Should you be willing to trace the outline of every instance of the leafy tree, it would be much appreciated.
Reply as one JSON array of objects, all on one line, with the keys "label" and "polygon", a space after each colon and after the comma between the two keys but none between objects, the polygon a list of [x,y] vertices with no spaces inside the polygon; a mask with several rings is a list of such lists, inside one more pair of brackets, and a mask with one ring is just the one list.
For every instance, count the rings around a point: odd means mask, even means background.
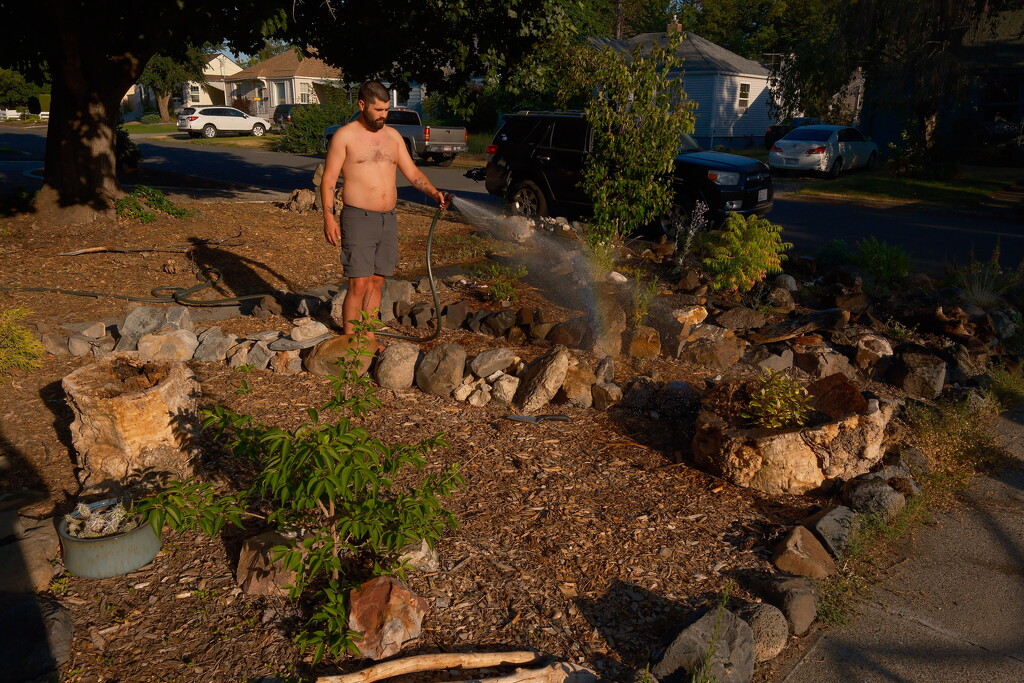
[{"label": "leafy tree", "polygon": [[[256,54],[248,56],[239,62],[242,67],[246,68],[267,60],[284,52],[295,47],[282,40],[264,39],[262,48],[260,48]],[[240,57],[237,53],[235,56]]]},{"label": "leafy tree", "polygon": [[585,117],[594,130],[592,153],[585,165],[583,187],[595,204],[591,238],[596,241],[612,239],[637,229],[668,210],[672,201],[671,175],[681,136],[694,130],[693,104],[687,100],[680,79],[671,77],[671,72],[682,67],[682,60],[677,54],[683,36],[676,31],[652,46],[639,46],[628,59],[607,47],[600,51],[585,48],[578,50],[574,73],[576,80],[586,85],[591,94],[585,106]]},{"label": "leafy tree", "polygon": [[194,47],[188,49],[184,59],[177,60],[160,53],[153,56],[140,76],[139,82],[155,91],[160,121],[170,121],[169,103],[173,92],[189,81],[205,82],[204,68],[207,60],[202,50]]},{"label": "leafy tree", "polygon": [[470,74],[495,78],[508,71],[541,40],[564,29],[564,16],[555,0],[503,0],[481,4],[467,0],[427,3],[398,0],[385,4],[344,2],[340,0],[255,0],[235,4],[203,0],[184,3],[179,0],[113,0],[101,3],[78,0],[0,0],[0,15],[19,30],[8,33],[0,43],[0,65],[19,70],[29,79],[48,68],[53,78],[43,186],[34,205],[37,210],[60,214],[55,219],[67,223],[89,220],[106,211],[122,193],[116,182],[114,142],[121,98],[158,52],[174,60],[184,59],[190,46],[224,41],[234,53],[257,54],[268,37],[316,49],[322,59],[341,68],[352,81],[372,76],[403,84],[414,80],[450,94],[462,90]]},{"label": "leafy tree", "polygon": [[9,108],[26,105],[31,97],[39,94],[44,91],[41,86],[26,80],[22,74],[17,71],[0,68],[0,107]]}]

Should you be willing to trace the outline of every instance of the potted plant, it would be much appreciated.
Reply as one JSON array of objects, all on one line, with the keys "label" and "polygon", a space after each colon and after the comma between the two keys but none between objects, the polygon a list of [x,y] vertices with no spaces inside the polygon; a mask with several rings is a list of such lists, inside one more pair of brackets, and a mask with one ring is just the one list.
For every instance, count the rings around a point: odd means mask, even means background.
[{"label": "potted plant", "polygon": [[153,527],[149,524],[122,499],[112,498],[89,504],[80,504],[59,523],[58,531],[63,551],[64,565],[69,572],[84,578],[107,578],[126,574],[151,562],[161,548],[162,540]]}]

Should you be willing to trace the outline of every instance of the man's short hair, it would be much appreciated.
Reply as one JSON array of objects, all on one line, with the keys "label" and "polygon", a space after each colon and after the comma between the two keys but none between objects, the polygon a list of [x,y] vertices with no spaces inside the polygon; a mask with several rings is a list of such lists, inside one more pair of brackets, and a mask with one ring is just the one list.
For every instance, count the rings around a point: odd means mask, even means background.
[{"label": "man's short hair", "polygon": [[358,99],[364,101],[369,104],[375,102],[390,102],[390,95],[388,90],[381,82],[374,80],[368,80],[361,85],[358,92]]}]

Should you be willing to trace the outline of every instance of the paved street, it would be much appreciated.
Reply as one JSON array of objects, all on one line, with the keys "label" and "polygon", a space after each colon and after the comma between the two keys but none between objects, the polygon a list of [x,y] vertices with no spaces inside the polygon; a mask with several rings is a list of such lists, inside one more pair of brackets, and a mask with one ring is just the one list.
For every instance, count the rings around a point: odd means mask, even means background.
[{"label": "paved street", "polygon": [[[986,216],[908,207],[888,207],[836,201],[802,199],[781,191],[770,219],[785,226],[785,238],[795,244],[794,254],[811,256],[832,238],[844,239],[851,244],[871,234],[886,242],[903,246],[914,255],[917,268],[940,275],[946,263],[956,260],[962,263],[972,245],[978,258],[988,258],[997,239],[1001,242],[1003,264],[1016,266],[1024,257],[1024,233],[1020,222],[1011,222]],[[303,187],[311,188],[312,173],[323,158],[319,155],[294,155],[242,148],[196,145],[138,136],[137,141],[144,156],[143,165],[150,168],[189,174],[284,192]],[[0,154],[0,185],[7,189],[20,185],[31,189],[39,186],[39,180],[24,177],[23,172],[41,168],[45,128],[28,129],[0,127],[0,145],[24,151],[23,155]],[[485,194],[483,183],[464,178],[465,168],[425,166],[420,167],[436,186],[457,195],[499,206],[498,199]],[[427,202],[426,198],[399,175],[399,196],[408,201]]]}]

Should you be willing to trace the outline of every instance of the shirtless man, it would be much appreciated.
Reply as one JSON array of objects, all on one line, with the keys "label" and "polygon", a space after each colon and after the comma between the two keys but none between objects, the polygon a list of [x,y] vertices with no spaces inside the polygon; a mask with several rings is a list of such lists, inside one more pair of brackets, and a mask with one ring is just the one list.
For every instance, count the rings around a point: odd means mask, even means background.
[{"label": "shirtless man", "polygon": [[[390,102],[389,91],[378,81],[366,81],[360,87],[358,96],[359,118],[338,129],[330,141],[320,187],[326,240],[333,246],[342,246],[342,264],[349,283],[343,306],[343,330],[347,335],[355,332],[352,320],[360,320],[360,311],[372,312],[380,307],[384,279],[394,273],[398,258],[397,224],[395,210],[397,200],[396,167],[412,185],[437,201],[442,208],[446,208],[445,194],[434,187],[414,163],[400,134],[385,124]],[[341,227],[334,216],[335,185],[340,173],[343,178]]]}]

